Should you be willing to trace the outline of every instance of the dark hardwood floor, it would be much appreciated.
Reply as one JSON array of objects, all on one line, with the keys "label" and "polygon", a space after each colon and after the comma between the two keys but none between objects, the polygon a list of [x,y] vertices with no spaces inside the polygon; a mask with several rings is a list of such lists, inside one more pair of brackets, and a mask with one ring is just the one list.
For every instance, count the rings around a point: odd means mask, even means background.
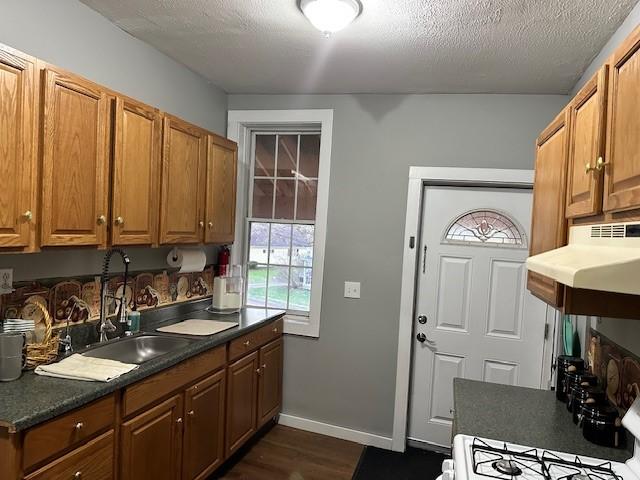
[{"label": "dark hardwood floor", "polygon": [[276,425],[246,451],[238,461],[213,478],[226,480],[351,480],[363,450],[363,445],[282,426]]}]

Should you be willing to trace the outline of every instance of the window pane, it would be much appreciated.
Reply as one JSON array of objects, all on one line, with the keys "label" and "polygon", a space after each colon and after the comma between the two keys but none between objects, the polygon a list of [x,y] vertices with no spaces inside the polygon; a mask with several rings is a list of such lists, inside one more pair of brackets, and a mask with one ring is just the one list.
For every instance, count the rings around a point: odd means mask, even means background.
[{"label": "window pane", "polygon": [[297,211],[296,217],[300,220],[315,220],[316,212],[317,186],[317,181],[313,180],[298,180],[298,188]]},{"label": "window pane", "polygon": [[313,261],[314,227],[313,225],[293,225],[292,248],[292,259],[291,264],[295,266],[304,266],[311,267]]},{"label": "window pane", "polygon": [[266,291],[266,283],[268,268],[266,265],[258,265],[254,263],[250,263],[248,268],[247,297],[247,305],[265,307]]},{"label": "window pane", "polygon": [[269,264],[289,265],[290,261],[289,256],[291,244],[291,236],[292,226],[289,224],[271,224],[271,235]]},{"label": "window pane", "polygon": [[276,182],[276,192],[275,213],[274,218],[279,219],[293,219],[294,217],[295,180],[285,179],[287,180],[279,179]]},{"label": "window pane", "polygon": [[268,263],[268,251],[269,229],[269,224],[265,223],[251,223],[250,228],[249,262]]},{"label": "window pane", "polygon": [[297,167],[298,135],[278,135],[278,146],[277,177],[294,177]]},{"label": "window pane", "polygon": [[272,218],[274,182],[273,180],[266,180],[255,180],[253,188],[252,213],[253,218]]},{"label": "window pane", "polygon": [[309,311],[310,307],[312,273],[312,269],[308,268],[292,268],[291,271],[290,287],[289,292],[289,304],[288,308],[292,310]]},{"label": "window pane", "polygon": [[472,244],[489,244],[496,246],[495,244],[509,246],[521,246],[526,247],[525,234],[519,229],[514,220],[501,212],[492,210],[486,210],[482,209],[469,212],[457,218],[449,227],[445,235],[445,240],[449,241]]},{"label": "window pane", "polygon": [[256,135],[254,176],[274,176],[275,162],[275,155],[276,135]]},{"label": "window pane", "polygon": [[269,266],[269,280],[267,300],[267,305],[268,307],[285,309],[287,305],[287,296],[289,271],[289,267],[275,267]]},{"label": "window pane", "polygon": [[300,135],[300,149],[299,172],[306,177],[314,178],[318,177],[319,162],[320,144],[320,134],[315,134],[311,135]]}]

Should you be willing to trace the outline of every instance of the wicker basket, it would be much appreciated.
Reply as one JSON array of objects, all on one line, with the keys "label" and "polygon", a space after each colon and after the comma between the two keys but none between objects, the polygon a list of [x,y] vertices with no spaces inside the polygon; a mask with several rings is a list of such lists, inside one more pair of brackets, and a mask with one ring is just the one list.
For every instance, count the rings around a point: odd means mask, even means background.
[{"label": "wicker basket", "polygon": [[39,365],[50,363],[56,360],[58,356],[59,339],[59,335],[53,335],[52,328],[52,319],[46,307],[37,301],[31,301],[30,303],[34,304],[40,309],[44,316],[45,326],[45,334],[42,343],[31,343],[26,345],[26,369],[33,369]]}]

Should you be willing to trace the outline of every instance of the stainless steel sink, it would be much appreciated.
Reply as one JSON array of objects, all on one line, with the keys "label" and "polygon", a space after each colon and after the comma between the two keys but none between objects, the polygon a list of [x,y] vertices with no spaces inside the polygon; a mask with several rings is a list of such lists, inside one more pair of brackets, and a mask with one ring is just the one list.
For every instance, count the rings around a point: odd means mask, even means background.
[{"label": "stainless steel sink", "polygon": [[140,364],[171,352],[185,347],[196,340],[187,338],[157,335],[144,335],[127,337],[94,347],[83,353],[84,356],[114,360],[125,363]]}]

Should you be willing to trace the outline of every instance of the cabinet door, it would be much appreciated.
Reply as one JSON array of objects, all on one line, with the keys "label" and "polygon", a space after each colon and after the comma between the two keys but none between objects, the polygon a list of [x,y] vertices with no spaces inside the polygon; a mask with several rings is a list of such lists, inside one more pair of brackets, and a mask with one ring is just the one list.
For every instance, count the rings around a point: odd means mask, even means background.
[{"label": "cabinet door", "polygon": [[235,451],[254,434],[257,428],[257,417],[258,373],[259,364],[258,352],[254,352],[232,364],[228,368],[227,395],[226,451],[228,456]]},{"label": "cabinet door", "polygon": [[[534,255],[554,249],[564,245],[566,238],[566,222],[564,212],[565,205],[567,152],[568,147],[567,134],[567,114],[566,109],[547,127],[537,140],[537,151],[536,158],[530,248],[530,254]],[[528,287],[531,292],[548,303],[557,307],[561,307],[563,290],[561,285],[548,278],[530,271],[528,277]]]},{"label": "cabinet door", "polygon": [[37,178],[36,165],[36,70],[34,60],[11,49],[0,46],[0,248],[9,247],[15,248],[34,246],[33,224],[36,205],[35,182]]},{"label": "cabinet door", "polygon": [[640,26],[625,41],[612,56],[609,79],[609,87],[607,141],[607,157],[604,165],[605,182],[604,210],[610,212],[626,210],[640,207],[640,150],[639,146],[640,130]]},{"label": "cabinet door", "polygon": [[280,412],[282,401],[283,344],[282,338],[268,344],[260,349],[260,368],[258,406],[258,427],[263,425]]},{"label": "cabinet door", "polygon": [[182,444],[183,402],[180,394],[122,424],[121,430],[120,455],[120,480],[139,480],[145,478],[157,480],[175,480],[180,478]]},{"label": "cabinet door", "polygon": [[42,237],[41,242],[42,246],[106,245],[109,153],[108,129],[110,99],[98,86],[73,75],[46,69],[44,73],[43,147],[42,224]]},{"label": "cabinet door", "polygon": [[159,112],[155,109],[130,99],[117,98],[115,118],[113,193],[112,202],[112,244],[118,245],[157,244],[157,227],[158,219],[161,136],[162,124]]},{"label": "cabinet door", "polygon": [[573,218],[599,214],[602,210],[602,196],[603,182],[602,165],[604,153],[605,134],[606,102],[608,67],[604,66],[581,90],[570,104],[569,109],[570,118],[566,217]]},{"label": "cabinet door", "polygon": [[204,131],[174,117],[166,116],[164,120],[161,195],[160,243],[166,244],[189,243],[198,243],[204,240],[204,192],[206,168],[207,136]]},{"label": "cabinet door", "polygon": [[224,460],[225,393],[225,371],[222,370],[188,389],[186,393],[185,405],[186,417],[184,440],[183,475],[183,480],[204,479],[216,469]]},{"label": "cabinet door", "polygon": [[205,237],[205,241],[209,243],[234,243],[235,223],[236,191],[237,146],[234,142],[215,136],[210,136],[208,158],[206,198],[206,215],[207,225]]}]

